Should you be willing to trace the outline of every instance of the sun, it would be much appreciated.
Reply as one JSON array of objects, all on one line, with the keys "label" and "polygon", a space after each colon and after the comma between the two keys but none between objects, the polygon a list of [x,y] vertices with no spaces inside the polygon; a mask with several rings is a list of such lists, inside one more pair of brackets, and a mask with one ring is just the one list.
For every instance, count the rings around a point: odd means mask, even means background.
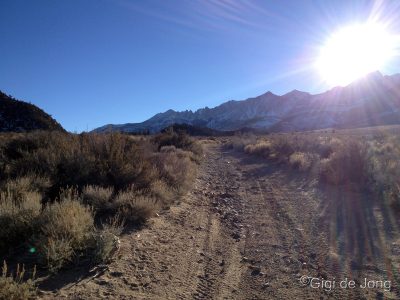
[{"label": "sun", "polygon": [[329,37],[321,49],[319,56],[316,61],[315,66],[319,72],[323,80],[330,85],[346,85],[355,80],[371,72],[382,69],[394,55],[394,36],[387,31],[384,25],[373,23],[367,23],[363,24],[357,24],[342,28]]}]

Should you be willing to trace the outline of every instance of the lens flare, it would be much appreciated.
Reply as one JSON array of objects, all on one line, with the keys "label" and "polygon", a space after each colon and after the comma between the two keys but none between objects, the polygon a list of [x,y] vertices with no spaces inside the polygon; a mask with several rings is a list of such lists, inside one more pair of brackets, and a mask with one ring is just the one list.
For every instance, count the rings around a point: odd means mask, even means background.
[{"label": "lens flare", "polygon": [[395,44],[396,40],[395,36],[389,33],[383,25],[375,23],[368,23],[364,24],[357,24],[340,29],[329,38],[320,50],[320,54],[315,64],[315,66],[320,73],[324,81],[332,85],[345,85],[371,72],[379,70],[383,68],[395,54]]}]

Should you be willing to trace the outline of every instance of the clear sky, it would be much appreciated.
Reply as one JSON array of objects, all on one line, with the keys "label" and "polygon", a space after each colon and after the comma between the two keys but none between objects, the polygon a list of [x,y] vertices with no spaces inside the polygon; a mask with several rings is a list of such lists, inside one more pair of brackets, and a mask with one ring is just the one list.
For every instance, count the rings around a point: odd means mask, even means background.
[{"label": "clear sky", "polygon": [[[391,31],[400,31],[400,1],[300,1],[269,1],[155,0],[134,1],[130,0],[24,0],[0,0],[0,90],[17,98],[37,105],[57,119],[67,130],[74,131],[88,130],[111,123],[141,122],[155,114],[169,109],[182,110],[214,106],[231,99],[240,100],[259,95],[269,90],[277,94],[283,94],[295,89],[316,93],[331,87],[321,82],[319,75],[312,66],[326,37],[340,26],[356,22],[364,22],[373,14],[388,21]],[[396,59],[381,72],[391,74],[400,72],[400,64]]]}]

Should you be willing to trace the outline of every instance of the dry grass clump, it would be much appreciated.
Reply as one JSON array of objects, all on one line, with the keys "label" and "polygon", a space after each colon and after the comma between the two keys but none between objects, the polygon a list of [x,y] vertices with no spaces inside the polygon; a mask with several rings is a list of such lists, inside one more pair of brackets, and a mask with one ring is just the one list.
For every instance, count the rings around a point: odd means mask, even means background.
[{"label": "dry grass clump", "polygon": [[389,135],[376,140],[370,141],[368,149],[369,164],[367,168],[372,179],[371,182],[372,186],[382,194],[384,198],[395,210],[400,211],[400,136]]},{"label": "dry grass clump", "polygon": [[177,192],[174,188],[170,186],[164,181],[160,179],[153,182],[152,183],[150,187],[150,195],[159,200],[162,204],[164,206],[174,202],[174,199],[178,198],[177,193]]},{"label": "dry grass clump", "polygon": [[2,269],[2,273],[0,277],[0,299],[9,300],[30,300],[36,298],[37,290],[34,279],[35,277],[36,269],[33,270],[32,276],[25,281],[25,275],[26,271],[23,265],[21,269],[17,264],[17,269],[15,275],[9,274],[7,265],[4,260]]},{"label": "dry grass clump", "polygon": [[247,153],[256,155],[264,157],[269,157],[270,154],[272,149],[272,145],[270,141],[260,141],[260,142],[253,144],[246,145],[243,150]]},{"label": "dry grass clump", "polygon": [[37,219],[41,211],[41,195],[36,192],[31,191],[22,193],[17,193],[14,191],[9,190],[0,192],[0,253],[4,253],[11,248],[25,242],[34,232]]},{"label": "dry grass clump", "polygon": [[256,142],[256,136],[251,134],[246,134],[244,135],[236,135],[224,141],[223,146],[226,149],[233,149],[237,151],[243,151],[246,145],[253,144]]},{"label": "dry grass clump", "polygon": [[97,211],[106,211],[110,209],[111,207],[111,198],[113,194],[113,188],[109,187],[105,188],[99,186],[90,185],[83,187],[82,194],[83,202],[91,206]]},{"label": "dry grass clump", "polygon": [[172,146],[188,151],[192,152],[196,156],[200,156],[202,153],[202,148],[200,144],[196,142],[185,133],[180,131],[176,132],[171,129],[163,133],[156,135],[152,140],[153,143],[157,145],[159,151],[163,147],[168,146]]},{"label": "dry grass clump", "polygon": [[60,196],[60,201],[47,205],[41,215],[39,222],[39,235],[36,242],[39,252],[41,258],[50,271],[56,271],[67,263],[71,261],[74,255],[78,255],[79,252],[87,248],[94,228],[94,222],[92,210],[81,203],[80,199],[75,190],[71,189],[64,191]]},{"label": "dry grass clump", "polygon": [[366,154],[366,145],[359,141],[351,141],[349,140],[345,143],[327,158],[321,160],[320,177],[321,180],[335,185],[346,184],[356,184],[363,186],[367,179],[367,166],[368,162]]},{"label": "dry grass clump", "polygon": [[161,207],[157,199],[148,196],[141,192],[136,191],[132,189],[128,189],[128,190],[120,192],[114,200],[113,205],[115,211],[118,211],[125,220],[132,221],[138,223],[142,223],[152,216]]},{"label": "dry grass clump", "polygon": [[289,163],[292,168],[297,169],[301,171],[306,171],[311,167],[313,158],[311,156],[309,153],[298,152],[294,152],[296,153],[291,154],[289,158]]},{"label": "dry grass clump", "polygon": [[160,180],[164,181],[167,186],[176,191],[181,195],[185,193],[190,187],[196,175],[196,167],[190,158],[192,153],[185,151],[177,149],[180,151],[172,152],[161,152],[154,155],[153,160],[155,166],[159,175]]}]

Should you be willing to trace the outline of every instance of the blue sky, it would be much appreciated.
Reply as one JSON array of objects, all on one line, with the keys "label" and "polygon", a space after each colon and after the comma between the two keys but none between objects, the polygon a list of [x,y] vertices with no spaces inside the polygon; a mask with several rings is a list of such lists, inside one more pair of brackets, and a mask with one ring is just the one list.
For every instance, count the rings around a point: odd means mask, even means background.
[{"label": "blue sky", "polygon": [[[207,106],[212,107],[231,99],[239,100],[258,95],[269,90],[279,95],[296,89],[317,93],[330,87],[320,81],[319,75],[312,67],[321,45],[329,34],[339,27],[349,23],[365,21],[372,13],[378,10],[380,15],[391,20],[391,30],[399,30],[400,5],[398,1],[387,1],[380,5],[372,1],[197,1],[182,1],[79,0],[63,1],[59,0],[37,1],[0,0],[0,90],[17,98],[36,104],[57,119],[67,130],[74,131],[88,130],[111,123],[141,122],[157,113],[172,109],[177,110],[196,109]],[[400,65],[397,60],[381,72],[388,74],[400,72]]]}]

